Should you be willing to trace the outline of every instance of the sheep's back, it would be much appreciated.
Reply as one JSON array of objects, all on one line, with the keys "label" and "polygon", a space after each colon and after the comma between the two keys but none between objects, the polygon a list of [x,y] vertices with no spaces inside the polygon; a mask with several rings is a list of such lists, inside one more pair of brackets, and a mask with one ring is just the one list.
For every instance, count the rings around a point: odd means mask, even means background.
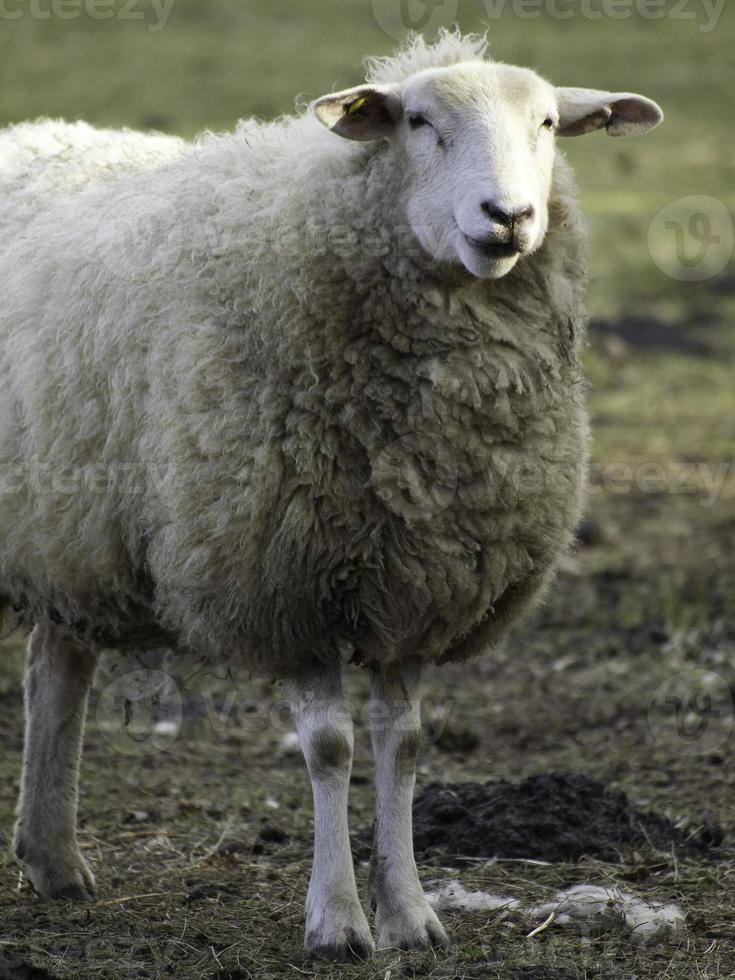
[{"label": "sheep's back", "polygon": [[0,130],[0,242],[9,241],[42,211],[96,181],[109,181],[125,174],[156,167],[179,156],[188,144],[179,138],[158,134],[148,134],[124,130],[97,129],[81,121],[70,123],[60,120],[43,119],[19,124]]}]

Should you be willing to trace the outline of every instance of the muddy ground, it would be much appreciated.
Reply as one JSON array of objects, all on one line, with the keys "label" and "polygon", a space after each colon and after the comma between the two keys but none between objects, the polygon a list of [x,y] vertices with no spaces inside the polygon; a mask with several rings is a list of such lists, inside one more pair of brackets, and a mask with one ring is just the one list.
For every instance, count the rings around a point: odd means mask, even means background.
[{"label": "muddy ground", "polygon": [[[90,712],[80,807],[80,841],[100,886],[93,904],[41,903],[31,894],[8,855],[22,741],[18,640],[6,647],[0,695],[0,978],[133,978],[428,977],[515,980],[609,980],[735,977],[735,782],[732,691],[735,685],[735,486],[732,377],[733,365],[727,330],[670,323],[657,339],[651,327],[637,350],[635,329],[627,322],[594,331],[589,363],[597,436],[588,517],[545,605],[493,658],[434,671],[428,676],[416,815],[420,871],[426,882],[458,879],[466,888],[516,896],[526,908],[577,882],[620,886],[651,902],[678,902],[687,917],[687,932],[657,945],[642,946],[618,931],[587,937],[554,924],[528,939],[537,922],[519,914],[458,911],[443,914],[455,944],[446,954],[383,952],[373,963],[338,967],[310,962],[302,950],[303,905],[310,861],[311,801],[302,761],[287,736],[293,727],[276,688],[244,677],[222,677],[179,662],[168,682],[153,658],[125,665],[136,674],[121,682],[113,663],[102,668]],[[371,768],[364,714],[366,679],[357,671],[348,679],[357,727],[351,818],[360,889],[365,894],[371,810]],[[121,727],[125,699],[133,702],[136,725]],[[659,465],[659,482],[642,465]]]}]

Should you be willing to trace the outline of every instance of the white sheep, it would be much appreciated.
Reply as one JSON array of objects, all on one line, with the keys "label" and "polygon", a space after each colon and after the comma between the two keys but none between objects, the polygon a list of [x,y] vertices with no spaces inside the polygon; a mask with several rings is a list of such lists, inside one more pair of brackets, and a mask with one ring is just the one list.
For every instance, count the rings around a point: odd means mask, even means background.
[{"label": "white sheep", "polygon": [[[484,40],[445,32],[432,47],[416,37],[394,58],[371,60],[367,84],[320,99],[298,116],[273,123],[243,122],[234,134],[204,137],[195,143],[32,124],[0,138],[0,189],[3,202],[0,320],[0,589],[7,610],[29,628],[26,749],[14,850],[42,896],[90,897],[94,883],[76,839],[77,776],[86,700],[99,648],[170,645],[282,679],[291,696],[315,797],[315,855],[307,902],[306,946],[328,957],[368,956],[374,944],[355,886],[346,819],[354,734],[341,694],[341,667],[347,659],[369,666],[375,677],[372,724],[376,774],[376,819],[370,887],[380,946],[415,947],[447,938],[419,883],[412,847],[411,805],[420,732],[419,682],[423,663],[466,659],[491,649],[541,591],[577,524],[583,493],[588,434],[578,354],[583,337],[584,240],[568,166],[555,149],[555,138],[605,128],[613,137],[643,133],[662,120],[660,109],[643,96],[554,87],[533,72],[485,60]],[[57,133],[67,146],[60,155],[46,149]]]}]

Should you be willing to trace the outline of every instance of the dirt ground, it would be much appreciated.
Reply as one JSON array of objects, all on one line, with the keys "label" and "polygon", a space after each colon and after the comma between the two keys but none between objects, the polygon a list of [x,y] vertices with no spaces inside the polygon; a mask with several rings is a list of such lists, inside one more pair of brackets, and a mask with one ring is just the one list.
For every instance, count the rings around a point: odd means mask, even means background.
[{"label": "dirt ground", "polygon": [[[686,915],[686,931],[657,944],[641,945],[625,932],[606,929],[587,935],[555,923],[529,938],[539,921],[521,911],[451,911],[443,914],[454,943],[448,953],[385,951],[369,964],[333,966],[309,961],[302,950],[303,906],[310,862],[312,809],[303,763],[289,735],[293,728],[277,687],[243,677],[220,677],[194,664],[109,661],[102,667],[90,709],[80,805],[80,840],[98,878],[98,896],[92,904],[42,903],[31,893],[8,854],[22,743],[19,640],[6,644],[0,699],[0,978],[338,978],[479,977],[503,980],[643,980],[647,978],[725,978],[735,976],[735,768],[732,764],[735,669],[735,467],[726,437],[733,429],[733,393],[717,380],[734,369],[728,329],[704,326],[640,331],[623,321],[594,328],[589,364],[597,437],[588,515],[548,601],[500,652],[470,665],[435,669],[427,679],[424,734],[415,817],[420,872],[426,884],[457,880],[467,889],[514,896],[523,908],[549,901],[558,890],[580,883],[623,888],[650,902],[677,903]],[[365,719],[366,678],[356,670],[348,678],[357,726],[351,821],[359,886],[365,894],[372,800],[370,755]],[[698,454],[692,417],[712,418]],[[668,477],[656,484],[637,467],[655,460]],[[657,399],[648,381],[664,371],[666,392]],[[716,493],[706,473],[723,475]]]}]

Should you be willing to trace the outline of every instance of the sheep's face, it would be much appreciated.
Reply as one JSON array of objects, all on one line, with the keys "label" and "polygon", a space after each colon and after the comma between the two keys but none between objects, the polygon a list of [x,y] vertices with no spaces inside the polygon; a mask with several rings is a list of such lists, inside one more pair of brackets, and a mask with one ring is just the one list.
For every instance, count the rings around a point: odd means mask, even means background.
[{"label": "sheep's face", "polygon": [[384,86],[367,85],[320,99],[313,105],[317,117],[335,133],[350,140],[388,139],[394,154],[404,201],[405,219],[424,250],[436,261],[462,265],[474,276],[485,279],[501,278],[542,245],[548,228],[548,205],[554,165],[556,135],[578,135],[605,127],[611,135],[633,135],[654,127],[663,117],[660,108],[648,99],[627,93],[613,94],[592,90],[556,88],[530,70],[479,61],[419,72],[400,85]]},{"label": "sheep's face", "polygon": [[394,137],[397,151],[405,161],[407,217],[412,229],[426,251],[436,259],[462,263],[475,277],[498,278],[511,270],[521,256],[533,252],[542,242],[548,226],[548,203],[554,159],[554,131],[559,121],[554,89],[532,72],[508,67],[481,64],[429,71],[411,78],[402,91],[403,112]]}]

